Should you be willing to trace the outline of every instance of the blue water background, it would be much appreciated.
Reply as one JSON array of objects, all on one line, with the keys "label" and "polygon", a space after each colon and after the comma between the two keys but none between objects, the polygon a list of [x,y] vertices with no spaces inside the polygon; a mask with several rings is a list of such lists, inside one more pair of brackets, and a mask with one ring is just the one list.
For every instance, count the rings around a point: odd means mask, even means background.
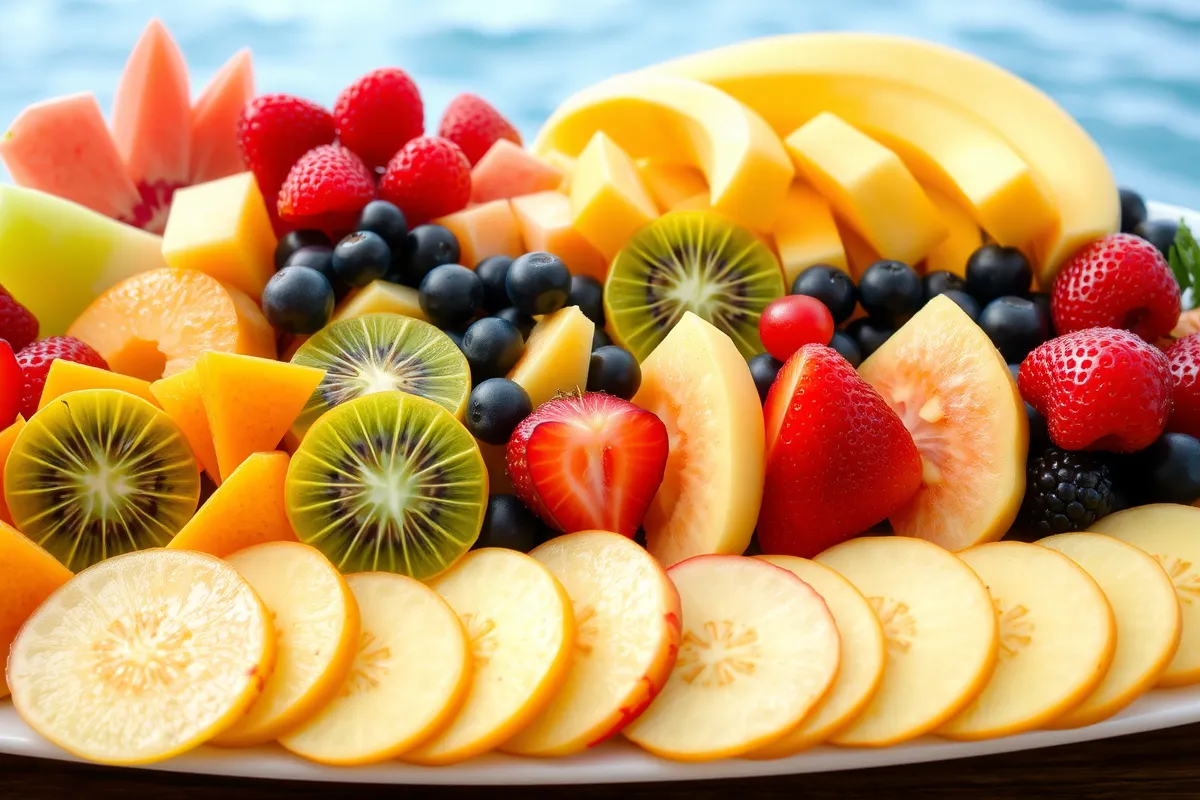
[{"label": "blue water background", "polygon": [[178,39],[190,65],[194,93],[239,46],[253,48],[258,90],[295,92],[330,105],[343,85],[374,66],[399,65],[414,74],[425,98],[427,126],[435,130],[442,109],[455,93],[468,89],[489,98],[530,137],[558,102],[574,91],[611,74],[726,43],[775,33],[844,29],[867,30],[917,36],[955,46],[996,61],[1038,85],[1062,103],[1102,145],[1120,182],[1161,200],[1200,207],[1200,0],[639,0],[436,0],[389,2],[254,0],[109,0],[0,0],[0,125],[6,125],[27,103],[58,94],[94,89],[106,109],[126,55],[149,17],[160,15]]}]

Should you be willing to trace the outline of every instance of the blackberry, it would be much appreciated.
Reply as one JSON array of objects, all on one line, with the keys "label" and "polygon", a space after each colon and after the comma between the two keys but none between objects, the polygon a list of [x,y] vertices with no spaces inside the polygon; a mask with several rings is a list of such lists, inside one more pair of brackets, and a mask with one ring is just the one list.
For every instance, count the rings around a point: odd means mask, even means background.
[{"label": "blackberry", "polygon": [[1051,446],[1029,464],[1023,514],[1030,531],[1039,536],[1083,530],[1111,512],[1114,504],[1114,488],[1112,475],[1108,467],[1098,459],[1084,453],[1064,451]]}]

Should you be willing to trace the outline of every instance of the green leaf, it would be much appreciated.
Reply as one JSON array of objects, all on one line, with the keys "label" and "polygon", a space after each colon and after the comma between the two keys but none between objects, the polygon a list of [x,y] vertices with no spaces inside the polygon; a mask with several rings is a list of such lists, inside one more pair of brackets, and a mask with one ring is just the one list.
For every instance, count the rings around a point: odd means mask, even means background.
[{"label": "green leaf", "polygon": [[1169,251],[1168,262],[1182,290],[1192,290],[1193,296],[1199,293],[1200,287],[1200,247],[1186,223],[1181,218],[1175,239]]}]

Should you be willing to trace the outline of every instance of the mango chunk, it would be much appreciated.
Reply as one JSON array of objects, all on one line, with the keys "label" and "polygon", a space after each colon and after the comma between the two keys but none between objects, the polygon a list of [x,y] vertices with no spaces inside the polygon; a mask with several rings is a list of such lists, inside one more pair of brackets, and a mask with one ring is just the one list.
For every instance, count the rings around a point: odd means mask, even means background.
[{"label": "mango chunk", "polygon": [[508,200],[500,199],[477,205],[435,220],[436,224],[444,226],[454,234],[460,246],[460,263],[472,268],[482,260],[491,256],[504,255],[515,258],[523,253],[518,227]]},{"label": "mango chunk", "polygon": [[513,198],[511,205],[526,250],[550,252],[562,259],[573,275],[587,275],[603,281],[607,273],[608,262],[574,227],[571,220],[570,201],[566,194],[556,191],[549,191]]},{"label": "mango chunk", "polygon": [[572,223],[581,236],[596,248],[607,261],[611,261],[635,232],[659,216],[658,210],[642,182],[634,162],[615,142],[602,132],[596,132],[579,156],[571,182],[570,199]]},{"label": "mango chunk", "polygon": [[639,173],[644,185],[661,212],[665,213],[682,201],[697,195],[703,194],[709,196],[709,188],[703,173],[695,167],[682,164],[665,163],[644,159],[637,163]]},{"label": "mango chunk", "polygon": [[926,193],[937,209],[949,232],[946,238],[933,248],[925,260],[925,272],[948,271],[960,276],[965,276],[966,264],[970,257],[984,242],[983,232],[970,212],[956,201],[937,191],[927,188]]},{"label": "mango chunk", "polygon": [[70,392],[88,389],[114,389],[130,393],[158,406],[158,401],[151,391],[149,382],[138,378],[57,358],[51,365],[38,406],[39,410],[57,398]]},{"label": "mango chunk", "polygon": [[849,268],[845,251],[830,204],[812,188],[802,183],[793,183],[773,232],[774,244],[785,274],[785,286],[790,287],[797,276],[806,268],[818,264],[826,264],[848,272]]},{"label": "mango chunk", "polygon": [[[11,526],[0,522],[0,564],[4,565],[4,590],[0,595],[0,652],[7,654],[21,626],[45,599],[73,577],[72,573],[51,555]],[[4,673],[0,671],[0,698],[10,694]]]}]

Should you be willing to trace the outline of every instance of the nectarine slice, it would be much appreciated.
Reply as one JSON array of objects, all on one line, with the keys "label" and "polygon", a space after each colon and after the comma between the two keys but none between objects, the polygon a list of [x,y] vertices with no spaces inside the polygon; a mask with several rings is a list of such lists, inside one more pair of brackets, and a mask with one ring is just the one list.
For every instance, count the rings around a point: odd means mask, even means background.
[{"label": "nectarine slice", "polygon": [[886,642],[886,664],[881,684],[859,718],[829,740],[843,746],[880,747],[906,741],[932,731],[970,704],[985,687],[995,665],[998,643],[996,614],[986,587],[973,570],[953,554],[924,540],[903,537],[865,537],[844,542],[817,556],[815,560],[843,575],[866,597],[881,621]]},{"label": "nectarine slice", "polygon": [[1115,618],[1102,590],[1079,565],[1059,552],[1017,540],[978,545],[958,555],[986,584],[994,604],[999,626],[999,650],[995,669],[985,688],[970,705],[936,731],[947,738],[971,740],[1005,736],[1041,727],[1079,704],[1096,688],[1111,664],[1116,644]]},{"label": "nectarine slice", "polygon": [[580,752],[616,734],[641,713],[662,688],[673,667],[680,637],[680,600],[674,585],[658,563],[640,546],[624,536],[604,531],[588,531],[557,537],[533,550],[529,555],[547,567],[562,584],[572,602],[576,627],[576,640],[571,667],[565,682],[552,702],[535,721],[503,745],[502,750],[520,755],[559,756]]},{"label": "nectarine slice", "polygon": [[693,557],[670,568],[668,573],[679,592],[683,614],[683,632],[678,657],[665,687],[647,709],[624,730],[627,738],[658,756],[682,761],[704,761],[740,755],[755,750],[794,729],[827,693],[837,673],[841,647],[834,619],[821,596],[792,573],[761,560],[739,556],[710,555]]},{"label": "nectarine slice", "polygon": [[[50,554],[7,524],[0,522],[0,564],[4,565],[4,586],[0,594],[0,653],[7,653],[21,626],[43,601],[72,577],[72,573]],[[10,693],[4,674],[0,670],[0,697],[5,697]]]}]

